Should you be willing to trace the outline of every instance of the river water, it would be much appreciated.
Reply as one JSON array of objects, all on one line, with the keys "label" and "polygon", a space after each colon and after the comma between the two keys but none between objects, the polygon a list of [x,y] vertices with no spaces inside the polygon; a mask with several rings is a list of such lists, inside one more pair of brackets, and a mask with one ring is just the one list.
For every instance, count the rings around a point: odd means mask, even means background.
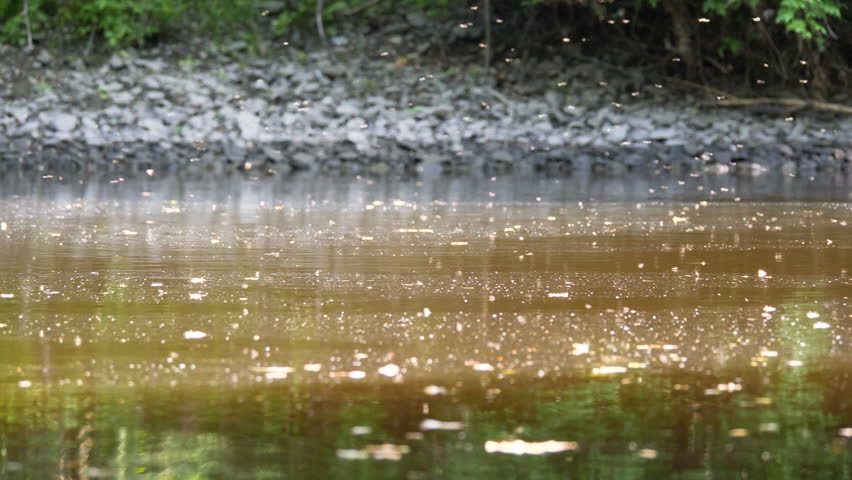
[{"label": "river water", "polygon": [[852,472],[852,190],[847,181],[781,177],[596,178],[478,177],[381,180],[308,177],[289,180],[237,177],[222,180],[108,177],[88,182],[46,175],[35,180],[6,176],[0,186],[0,478],[231,479],[515,478],[850,479]]}]

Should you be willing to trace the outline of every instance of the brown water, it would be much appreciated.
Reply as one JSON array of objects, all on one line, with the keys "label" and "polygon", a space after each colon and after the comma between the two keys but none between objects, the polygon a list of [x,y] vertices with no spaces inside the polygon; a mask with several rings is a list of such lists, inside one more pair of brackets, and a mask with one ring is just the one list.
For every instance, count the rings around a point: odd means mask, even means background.
[{"label": "brown water", "polygon": [[731,179],[645,180],[435,179],[424,181],[320,180],[294,181],[238,179],[215,183],[169,179],[81,183],[49,177],[33,183],[4,182],[0,233],[0,478],[232,479],[315,478],[821,478],[852,479],[852,202],[844,185],[814,187],[806,180],[738,184]]}]

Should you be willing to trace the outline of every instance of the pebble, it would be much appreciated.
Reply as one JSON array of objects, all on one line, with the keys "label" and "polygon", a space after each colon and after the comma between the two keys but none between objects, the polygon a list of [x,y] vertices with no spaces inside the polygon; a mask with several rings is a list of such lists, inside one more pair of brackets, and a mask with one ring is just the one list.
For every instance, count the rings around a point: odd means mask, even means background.
[{"label": "pebble", "polygon": [[[410,13],[385,32],[382,48],[392,45],[385,37],[394,37],[393,55],[363,55],[357,34],[341,32],[334,56],[324,49],[309,52],[300,61],[260,59],[243,66],[233,63],[231,55],[243,56],[247,45],[238,41],[224,47],[227,53],[193,52],[192,59],[203,58],[205,68],[181,69],[179,59],[187,58],[186,52],[161,48],[157,58],[146,58],[146,51],[115,54],[101,67],[53,65],[56,55],[42,49],[35,59],[46,66],[44,83],[52,88],[22,96],[1,93],[5,80],[0,72],[0,146],[0,164],[54,161],[68,155],[79,155],[78,161],[107,164],[118,155],[122,162],[185,162],[188,157],[240,166],[253,161],[253,170],[267,160],[280,170],[360,167],[377,175],[417,167],[423,175],[445,170],[521,168],[527,163],[547,173],[583,169],[612,173],[625,169],[658,168],[658,157],[668,166],[699,157],[722,173],[740,156],[752,160],[735,171],[754,174],[768,167],[812,174],[834,168],[849,172],[850,139],[837,133],[852,124],[799,116],[795,120],[752,118],[737,110],[707,111],[695,109],[696,101],[671,99],[666,102],[618,103],[616,83],[593,65],[564,65],[559,59],[527,60],[524,69],[510,70],[507,85],[498,89],[493,79],[466,74],[463,67],[452,73],[418,65],[416,48],[406,53],[411,27],[430,24],[429,17]],[[531,74],[537,68],[552,72],[568,68],[570,90],[556,89],[547,75]],[[744,149],[734,149],[733,142],[744,144]],[[518,95],[521,86],[530,93]],[[610,86],[598,87],[605,78]]]}]

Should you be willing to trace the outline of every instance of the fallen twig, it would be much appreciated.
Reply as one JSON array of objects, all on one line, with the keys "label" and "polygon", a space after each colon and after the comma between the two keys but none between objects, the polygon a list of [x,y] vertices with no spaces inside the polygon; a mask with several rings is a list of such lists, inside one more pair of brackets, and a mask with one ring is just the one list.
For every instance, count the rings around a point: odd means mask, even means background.
[{"label": "fallen twig", "polygon": [[790,98],[734,98],[719,100],[713,103],[709,103],[708,106],[723,107],[745,107],[763,105],[772,105],[788,107],[798,109],[808,109],[817,111],[837,113],[852,115],[852,106],[848,106],[840,104],[814,101]]}]

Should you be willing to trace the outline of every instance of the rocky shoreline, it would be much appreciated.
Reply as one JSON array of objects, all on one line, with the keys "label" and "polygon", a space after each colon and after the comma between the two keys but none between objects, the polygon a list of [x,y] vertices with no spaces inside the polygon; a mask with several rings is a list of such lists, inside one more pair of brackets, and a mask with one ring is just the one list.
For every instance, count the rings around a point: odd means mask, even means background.
[{"label": "rocky shoreline", "polygon": [[570,50],[542,58],[503,58],[495,71],[485,74],[471,58],[438,59],[429,43],[390,27],[384,32],[335,37],[332,46],[300,49],[283,44],[273,53],[247,60],[246,45],[238,42],[221,47],[162,46],[136,52],[122,52],[90,66],[77,56],[43,50],[30,54],[5,46],[0,54],[9,59],[0,68],[0,169],[21,168],[79,171],[108,170],[153,172],[191,170],[222,172],[238,169],[283,174],[296,170],[382,174],[395,172],[428,173],[536,170],[555,174],[583,169],[604,174],[640,169],[749,174],[771,172],[810,175],[820,172],[852,173],[852,119],[780,110],[751,111],[707,108],[703,98],[654,81],[619,74]]}]

